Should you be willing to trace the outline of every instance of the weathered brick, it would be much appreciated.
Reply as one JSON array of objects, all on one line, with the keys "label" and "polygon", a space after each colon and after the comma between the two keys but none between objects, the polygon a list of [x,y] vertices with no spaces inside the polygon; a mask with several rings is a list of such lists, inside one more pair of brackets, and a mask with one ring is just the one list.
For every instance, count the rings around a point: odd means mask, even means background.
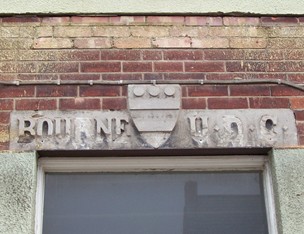
[{"label": "weathered brick", "polygon": [[304,62],[302,61],[285,61],[283,62],[270,62],[269,65],[269,71],[274,72],[303,72],[304,70]]},{"label": "weathered brick", "polygon": [[230,38],[230,40],[229,44],[230,48],[266,48],[267,46],[267,39],[261,38]]},{"label": "weathered brick", "polygon": [[124,73],[122,74],[102,74],[102,80],[112,80],[116,81],[123,80],[142,80],[142,74],[140,73],[136,74],[138,73]]},{"label": "weathered brick", "polygon": [[9,141],[7,142],[0,142],[0,150],[2,151],[9,150],[9,145],[10,145]]},{"label": "weathered brick", "polygon": [[198,39],[194,38],[192,39],[191,46],[194,48],[228,48],[229,46],[229,40],[226,38],[209,37],[207,38]]},{"label": "weathered brick", "polygon": [[44,63],[40,63],[37,65],[38,67],[37,69],[39,73],[67,73],[78,72],[79,68],[79,64],[75,62],[64,62],[66,63],[61,62],[61,63],[56,62],[52,62],[46,63],[48,62],[42,62]]},{"label": "weathered brick", "polygon": [[98,74],[61,74],[60,77],[60,79],[65,80],[89,80],[87,81],[92,80],[98,80],[100,79],[100,75]]},{"label": "weathered brick", "polygon": [[32,63],[21,63],[7,62],[3,62],[1,63],[0,64],[0,72],[11,73],[18,73],[16,72],[23,73],[30,73],[35,72],[37,71],[36,66],[36,64]]},{"label": "weathered brick", "polygon": [[299,74],[295,73],[297,74],[288,74],[288,80],[293,82],[302,83],[304,82],[304,74],[302,73],[297,73]]},{"label": "weathered brick", "polygon": [[164,54],[164,59],[167,60],[203,60],[203,51],[199,50],[166,50],[162,53]]},{"label": "weathered brick", "polygon": [[148,16],[146,19],[146,21],[147,23],[160,25],[165,24],[183,24],[184,22],[184,17],[182,16]]},{"label": "weathered brick", "polygon": [[135,27],[130,27],[131,35],[134,37],[164,37],[169,36],[169,28],[167,27],[149,26],[133,26]]},{"label": "weathered brick", "polygon": [[55,110],[57,107],[57,103],[55,99],[19,99],[15,101],[16,109],[17,110]]},{"label": "weathered brick", "polygon": [[189,86],[188,89],[188,96],[192,97],[209,96],[228,96],[228,87],[226,86],[207,86],[203,85],[205,86]]},{"label": "weathered brick", "polygon": [[83,24],[104,24],[109,22],[109,17],[105,16],[73,16],[71,17],[71,21],[72,23]]},{"label": "weathered brick", "polygon": [[303,60],[304,56],[304,50],[300,49],[302,50],[298,49],[294,49],[292,50],[284,50],[285,53],[284,54],[286,60]]},{"label": "weathered brick", "polygon": [[100,51],[98,50],[62,50],[64,51],[59,51],[57,55],[58,60],[65,61],[88,61],[92,60],[92,61],[101,59],[100,58]]},{"label": "weathered brick", "polygon": [[264,72],[268,71],[268,64],[264,62],[226,62],[226,70],[229,72]]},{"label": "weathered brick", "polygon": [[188,72],[224,72],[225,70],[224,63],[222,62],[185,62],[185,71]]},{"label": "weathered brick", "polygon": [[140,60],[140,51],[138,50],[102,50],[101,53],[101,60]]},{"label": "weathered brick", "polygon": [[152,40],[152,44],[154,47],[165,48],[190,48],[192,43],[191,40],[192,39],[188,37],[184,37],[179,38],[179,37],[174,38],[170,37],[168,38],[157,38]]},{"label": "weathered brick", "polygon": [[86,63],[81,63],[81,72],[120,72],[121,70],[121,63],[119,62],[88,62]]},{"label": "weathered brick", "polygon": [[11,81],[16,79],[16,75],[12,74],[1,74],[0,72],[0,81]]},{"label": "weathered brick", "polygon": [[0,125],[0,143],[8,142],[10,140],[9,133],[9,126],[7,125]]},{"label": "weathered brick", "polygon": [[230,96],[270,96],[271,92],[270,91],[270,87],[265,86],[247,85],[236,85],[234,86],[230,86]]},{"label": "weathered brick", "polygon": [[8,50],[25,49],[29,49],[32,45],[33,41],[32,39],[28,39],[12,38],[0,38],[0,50]]},{"label": "weathered brick", "polygon": [[271,87],[271,92],[272,96],[304,96],[304,92],[290,87],[284,86],[275,86]]},{"label": "weathered brick", "polygon": [[122,110],[127,109],[127,102],[126,98],[103,98],[102,103],[102,109],[115,110]]},{"label": "weathered brick", "polygon": [[185,23],[186,25],[201,26],[205,25],[214,26],[219,26],[223,25],[222,17],[216,17],[198,16],[186,16],[185,19]]},{"label": "weathered brick", "polygon": [[226,25],[259,25],[260,21],[261,20],[257,17],[223,17],[223,24]]},{"label": "weathered brick", "polygon": [[49,85],[46,85],[42,86],[37,86],[36,91],[37,92],[36,95],[38,97],[66,97],[64,96],[71,97],[76,97],[77,95],[77,86],[73,85],[63,85],[59,86]]},{"label": "weathered brick", "polygon": [[13,110],[14,104],[13,100],[11,99],[0,99],[0,110]]},{"label": "weathered brick", "polygon": [[2,112],[4,111],[0,112],[0,124],[9,124],[10,122],[10,112]]},{"label": "weathered brick", "polygon": [[35,90],[34,86],[24,86],[20,87],[12,86],[3,86],[2,88],[1,86],[0,98],[5,98],[22,97],[30,97],[34,96],[35,92]]},{"label": "weathered brick", "polygon": [[286,37],[289,38],[296,37],[296,38],[300,36],[298,35],[303,35],[304,33],[304,28],[302,27],[291,27],[283,26],[285,27],[280,26],[278,27],[269,27],[268,31],[268,35],[271,39],[272,37],[277,38],[282,38]]},{"label": "weathered brick", "polygon": [[206,109],[206,99],[204,98],[182,98],[182,109]]},{"label": "weathered brick", "polygon": [[72,40],[71,39],[61,38],[39,38],[34,40],[33,48],[36,49],[52,49],[61,48],[59,49],[68,48],[72,48],[73,46]]},{"label": "weathered brick", "polygon": [[97,27],[93,27],[93,36],[113,37],[129,37],[130,35],[130,31],[129,27],[123,26],[116,27],[110,26],[95,26]]},{"label": "weathered brick", "polygon": [[93,98],[89,99],[85,98],[74,98],[72,99],[60,99],[59,102],[59,109],[62,110],[82,110],[80,109],[87,110],[97,110],[101,109],[101,102],[99,98]]},{"label": "weathered brick", "polygon": [[298,136],[299,141],[299,145],[304,145],[304,135],[299,135],[301,136]]},{"label": "weathered brick", "polygon": [[298,22],[298,18],[294,17],[261,17],[261,23],[265,25],[272,24],[270,25],[276,24],[280,24],[284,25],[285,24],[297,24]]},{"label": "weathered brick", "polygon": [[143,50],[142,53],[143,60],[162,60],[162,51],[156,50]]},{"label": "weathered brick", "polygon": [[2,23],[39,23],[41,22],[41,18],[40,18],[36,16],[19,16],[17,17],[3,17],[2,19]]},{"label": "weathered brick", "polygon": [[260,98],[257,97],[253,98],[249,98],[250,108],[288,108],[290,107],[290,103],[288,98],[270,98],[264,97],[266,98]]},{"label": "weathered brick", "polygon": [[[170,35],[174,37],[203,37],[207,35],[208,33],[208,28],[206,27],[188,27],[184,26],[184,27],[179,26],[175,26],[170,29]],[[158,37],[162,37],[162,35],[159,35]],[[155,37],[157,37],[158,36],[156,34]]]},{"label": "weathered brick", "polygon": [[152,72],[152,63],[150,62],[123,62],[123,72]]},{"label": "weathered brick", "polygon": [[116,96],[120,96],[120,94],[121,90],[119,86],[80,86],[80,90],[79,92],[81,97],[106,97],[110,96],[111,97]]},{"label": "weathered brick", "polygon": [[269,38],[268,41],[268,48],[273,49],[303,49],[304,39],[304,38],[300,37],[302,38]]},{"label": "weathered brick", "polygon": [[76,38],[74,41],[74,46],[77,48],[110,48],[112,47],[111,43],[111,39],[109,38]]},{"label": "weathered brick", "polygon": [[204,50],[204,56],[205,60],[243,60],[244,58],[244,50],[228,49],[211,49],[207,50]]},{"label": "weathered brick", "polygon": [[245,79],[246,75],[245,73],[210,73],[206,74],[206,79],[209,80],[232,80],[236,78],[241,79]]},{"label": "weathered brick", "polygon": [[108,18],[111,23],[117,24],[121,24],[126,25],[133,24],[144,23],[145,21],[145,16],[112,16]]},{"label": "weathered brick", "polygon": [[35,28],[33,27],[20,27],[19,33],[19,37],[24,38],[33,38],[35,35]]},{"label": "weathered brick", "polygon": [[58,80],[58,75],[54,74],[18,74],[17,79],[20,80]]},{"label": "weathered brick", "polygon": [[241,109],[248,108],[248,103],[246,98],[208,98],[207,102],[208,104],[208,109]]},{"label": "weathered brick", "polygon": [[70,17],[62,16],[55,17],[57,16],[53,17],[43,17],[42,20],[42,24],[52,25],[56,25],[69,24],[70,22]]},{"label": "weathered brick", "polygon": [[278,80],[279,79],[283,80],[287,80],[287,78],[286,74],[280,73],[246,73],[246,78],[249,79],[274,79]]},{"label": "weathered brick", "polygon": [[281,50],[266,50],[254,49],[244,50],[244,56],[245,60],[284,60],[284,52]]},{"label": "weathered brick", "polygon": [[304,135],[304,122],[297,122],[297,126],[298,134],[300,135]]},{"label": "weathered brick", "polygon": [[17,55],[16,58],[17,60],[26,61],[48,61],[57,60],[58,58],[58,51],[50,50],[19,50]]},{"label": "weathered brick", "polygon": [[304,109],[304,97],[298,97],[294,98],[290,98],[291,108],[294,109]]},{"label": "weathered brick", "polygon": [[88,37],[92,36],[92,30],[90,27],[86,27],[68,26],[62,26],[58,27],[55,27],[54,30],[54,37]]},{"label": "weathered brick", "polygon": [[295,115],[297,121],[304,121],[304,110],[296,110],[298,111],[294,111]]},{"label": "weathered brick", "polygon": [[157,72],[182,72],[183,70],[183,63],[181,62],[154,62],[154,71]]},{"label": "weathered brick", "polygon": [[164,75],[164,79],[167,80],[204,80],[205,78],[205,73],[195,72],[197,73],[165,73]]},{"label": "weathered brick", "polygon": [[141,38],[130,37],[126,38],[114,38],[114,47],[119,48],[131,49],[134,48],[151,48],[151,43],[150,38]]},{"label": "weathered brick", "polygon": [[15,60],[17,56],[18,52],[17,54],[17,51],[7,50],[2,50],[0,54],[0,61],[4,60],[3,61]]},{"label": "weathered brick", "polygon": [[20,28],[15,26],[16,27],[0,27],[0,37],[9,38],[19,37]]},{"label": "weathered brick", "polygon": [[43,26],[39,27],[36,27],[36,31],[35,36],[39,38],[40,37],[52,37],[53,35],[53,27],[49,26]]},{"label": "weathered brick", "polygon": [[162,73],[145,73],[144,76],[144,80],[163,80],[164,78],[164,74]]}]

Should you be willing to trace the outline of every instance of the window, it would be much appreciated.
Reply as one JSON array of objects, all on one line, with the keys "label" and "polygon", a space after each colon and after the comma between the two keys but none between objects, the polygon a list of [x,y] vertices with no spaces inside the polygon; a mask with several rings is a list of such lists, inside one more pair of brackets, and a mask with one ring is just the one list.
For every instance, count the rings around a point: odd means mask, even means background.
[{"label": "window", "polygon": [[37,223],[37,234],[47,234],[54,233],[58,234],[81,233],[95,234],[106,233],[114,234],[127,233],[137,234],[141,233],[192,234],[240,233],[253,234],[276,233],[274,212],[267,158],[262,156],[215,156],[211,157],[175,157],[113,158],[43,158],[39,160]]}]

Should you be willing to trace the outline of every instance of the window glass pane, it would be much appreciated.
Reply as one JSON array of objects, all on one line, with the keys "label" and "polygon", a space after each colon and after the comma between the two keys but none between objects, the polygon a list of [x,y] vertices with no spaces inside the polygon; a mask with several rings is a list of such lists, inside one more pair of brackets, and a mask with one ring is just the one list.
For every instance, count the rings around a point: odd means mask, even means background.
[{"label": "window glass pane", "polygon": [[46,180],[43,234],[131,234],[218,234],[241,234],[261,234],[268,233],[267,228],[261,173],[257,172],[236,173],[231,173],[46,173]]}]

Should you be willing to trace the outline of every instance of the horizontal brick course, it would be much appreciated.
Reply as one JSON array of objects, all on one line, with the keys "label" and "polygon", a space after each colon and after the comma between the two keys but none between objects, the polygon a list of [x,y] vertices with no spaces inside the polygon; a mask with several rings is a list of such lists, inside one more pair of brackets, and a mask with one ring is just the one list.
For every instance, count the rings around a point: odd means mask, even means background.
[{"label": "horizontal brick course", "polygon": [[10,112],[0,112],[0,124],[9,124],[10,120]]},{"label": "horizontal brick course", "polygon": [[150,62],[123,62],[123,72],[152,72],[152,63]]},{"label": "horizontal brick course", "polygon": [[183,63],[181,62],[154,62],[154,71],[157,72],[183,72]]},{"label": "horizontal brick course", "polygon": [[60,99],[59,102],[59,109],[62,110],[90,110],[101,109],[101,102],[99,98],[94,98],[90,99],[86,98],[76,98],[72,99]]},{"label": "horizontal brick course", "polygon": [[16,110],[53,110],[57,109],[57,101],[54,99],[17,99],[15,102],[15,106]]},{"label": "horizontal brick course", "polygon": [[207,105],[206,103],[206,99],[204,98],[183,98],[182,101],[182,108],[185,109],[206,109]]},{"label": "horizontal brick course", "polygon": [[103,98],[102,103],[102,109],[115,110],[122,110],[127,109],[127,102],[126,98]]},{"label": "horizontal brick course", "polygon": [[57,86],[51,85],[47,85],[43,86],[37,86],[36,91],[36,96],[39,97],[65,97],[65,96],[69,97],[73,97],[77,96],[77,86],[73,85],[74,86],[68,85]]},{"label": "horizontal brick course", "polygon": [[250,98],[249,100],[250,104],[250,108],[288,108],[290,107],[290,103],[288,98],[266,98],[268,97],[262,98],[257,97],[255,98]]},{"label": "horizontal brick course", "polygon": [[0,98],[6,98],[23,97],[30,97],[34,96],[35,92],[35,87],[33,86],[24,86],[20,87],[12,86],[3,86],[5,87],[1,87]]},{"label": "horizontal brick course", "polygon": [[224,63],[222,62],[185,62],[185,71],[188,72],[224,72],[225,70]]},{"label": "horizontal brick course", "polygon": [[121,88],[118,86],[101,86],[95,85],[97,86],[80,86],[80,88],[79,95],[82,97],[91,97],[98,96],[102,97],[113,96],[120,96]]},{"label": "horizontal brick course", "polygon": [[88,63],[81,63],[81,72],[120,72],[121,70],[121,63],[119,62],[90,62],[92,63],[86,62]]},{"label": "horizontal brick course", "polygon": [[189,86],[188,89],[188,94],[190,97],[207,96],[228,96],[228,87],[226,86]]},{"label": "horizontal brick course", "polygon": [[211,109],[244,109],[248,108],[248,103],[246,98],[208,98],[207,102],[208,104],[208,108]]},{"label": "horizontal brick course", "polygon": [[230,86],[230,95],[233,96],[270,96],[271,93],[270,88],[270,87],[265,86],[247,85],[237,85],[233,86]]}]

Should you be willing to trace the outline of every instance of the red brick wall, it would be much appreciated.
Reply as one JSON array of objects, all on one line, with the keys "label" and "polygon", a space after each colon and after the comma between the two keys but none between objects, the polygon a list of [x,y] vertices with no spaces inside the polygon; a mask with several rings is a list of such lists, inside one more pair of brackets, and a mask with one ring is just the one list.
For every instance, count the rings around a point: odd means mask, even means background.
[{"label": "red brick wall", "polygon": [[[212,80],[253,79],[279,79],[299,83],[304,82],[304,17],[208,17],[186,16],[132,16],[110,17],[83,17],[79,16],[65,17],[4,17],[0,18],[0,81],[21,80],[97,80]],[[122,86],[51,85],[45,86],[38,85],[34,86],[0,86],[0,150],[8,150],[9,136],[9,115],[12,110],[53,110],[98,109],[126,109],[126,87]],[[182,109],[191,109],[289,108],[294,111],[297,122],[300,145],[304,145],[304,92],[281,85],[203,85],[183,85]]]}]

